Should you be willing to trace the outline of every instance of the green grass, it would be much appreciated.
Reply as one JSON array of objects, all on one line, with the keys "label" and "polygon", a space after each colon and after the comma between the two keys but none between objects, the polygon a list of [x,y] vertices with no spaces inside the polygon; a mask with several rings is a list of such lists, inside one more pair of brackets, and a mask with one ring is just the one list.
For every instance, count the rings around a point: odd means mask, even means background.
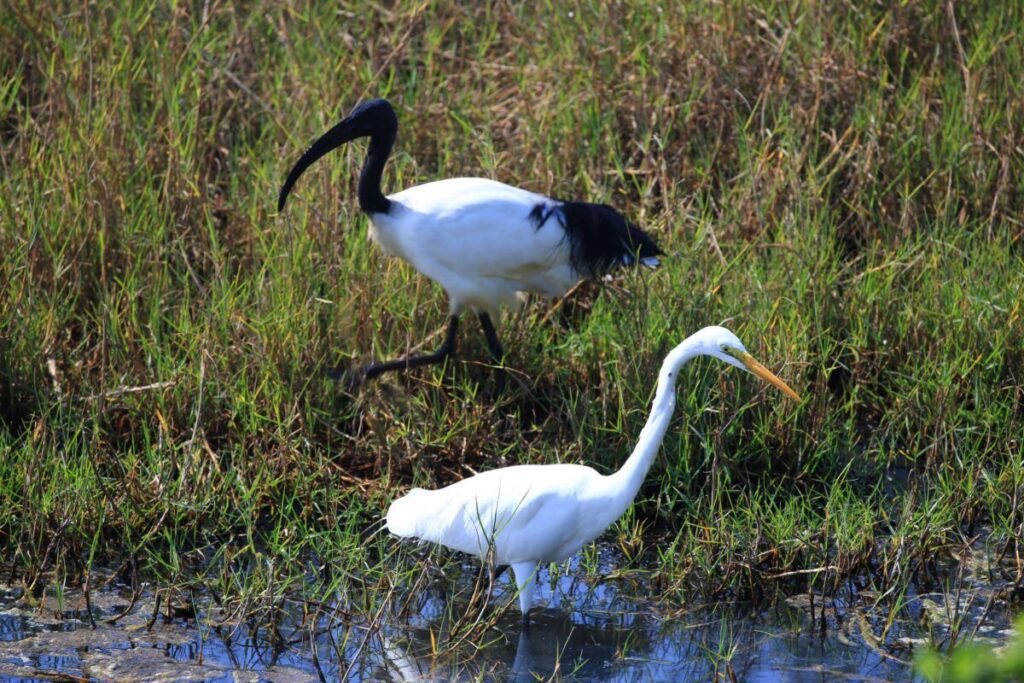
[{"label": "green grass", "polygon": [[973,644],[957,649],[952,656],[945,660],[936,652],[931,650],[922,653],[917,660],[918,668],[927,681],[946,681],[950,683],[979,683],[983,681],[1018,681],[1024,674],[1024,641],[1019,634],[1024,630],[1024,620],[1018,620],[1016,627],[1017,635],[1009,644],[1002,647],[999,653],[994,652],[993,648],[979,644]]},{"label": "green grass", "polygon": [[[316,595],[344,589],[367,614],[416,564],[372,528],[391,498],[408,485],[443,485],[478,470],[521,462],[585,462],[608,472],[623,461],[646,417],[658,365],[667,349],[701,326],[724,322],[806,399],[796,406],[739,373],[705,360],[685,370],[677,416],[635,510],[608,537],[636,550],[650,531],[664,535],[665,597],[826,590],[855,575],[883,592],[928,573],[927,558],[981,532],[991,552],[1017,558],[1024,535],[1023,321],[1024,9],[1014,3],[956,3],[955,25],[943,1],[899,5],[660,3],[495,6],[272,3],[185,5],[136,1],[114,9],[79,3],[5,3],[0,11],[0,441],[0,543],[9,574],[35,587],[83,579],[91,566],[121,565],[175,591],[194,581],[240,602],[294,590]],[[380,380],[354,397],[321,377],[324,366],[399,355],[441,329],[446,308],[440,289],[370,244],[353,193],[363,145],[337,151],[305,175],[285,213],[275,213],[277,187],[304,147],[362,98],[388,96],[400,114],[399,143],[385,173],[386,190],[455,175],[482,175],[550,194],[612,203],[653,233],[669,255],[657,272],[625,272],[610,283],[585,286],[561,303],[532,302],[498,326],[518,383],[496,398],[482,336],[468,323],[456,364]],[[1024,568],[1017,562],[1008,578],[1019,587]]]}]

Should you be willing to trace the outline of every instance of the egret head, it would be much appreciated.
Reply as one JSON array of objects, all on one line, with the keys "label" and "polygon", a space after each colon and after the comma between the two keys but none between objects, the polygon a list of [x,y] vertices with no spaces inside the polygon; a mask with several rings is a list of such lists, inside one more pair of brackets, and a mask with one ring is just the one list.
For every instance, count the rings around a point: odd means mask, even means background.
[{"label": "egret head", "polygon": [[791,398],[797,401],[801,401],[800,396],[774,374],[757,361],[746,349],[738,337],[726,328],[717,326],[711,326],[703,329],[697,333],[699,353],[717,358],[729,364],[749,372],[768,382],[782,391]]}]

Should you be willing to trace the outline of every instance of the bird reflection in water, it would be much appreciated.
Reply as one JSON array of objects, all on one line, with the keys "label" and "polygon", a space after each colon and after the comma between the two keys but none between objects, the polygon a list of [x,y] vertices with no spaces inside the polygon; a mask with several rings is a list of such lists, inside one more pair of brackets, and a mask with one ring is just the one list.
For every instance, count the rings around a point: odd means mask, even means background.
[{"label": "bird reflection in water", "polygon": [[[624,646],[634,655],[650,649],[647,629],[626,629],[601,620],[590,623],[575,621],[562,609],[535,610],[531,629],[521,629],[514,618],[503,618],[496,628],[507,634],[474,655],[471,661],[453,664],[447,658],[440,660],[431,655],[433,643],[430,629],[418,628],[399,636],[382,637],[384,658],[390,679],[397,681],[430,681],[475,680],[496,675],[507,681],[532,682],[556,676],[584,679],[604,678],[621,658]],[[436,629],[432,638],[438,638]]]}]

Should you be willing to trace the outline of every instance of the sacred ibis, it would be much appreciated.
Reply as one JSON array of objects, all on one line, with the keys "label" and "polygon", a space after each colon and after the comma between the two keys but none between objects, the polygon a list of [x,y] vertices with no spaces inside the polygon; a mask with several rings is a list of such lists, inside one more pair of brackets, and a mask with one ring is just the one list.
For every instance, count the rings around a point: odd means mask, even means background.
[{"label": "sacred ibis", "polygon": [[527,624],[538,564],[564,561],[594,539],[623,514],[635,498],[661,444],[674,411],[676,379],[682,366],[698,355],[707,355],[748,371],[769,382],[797,401],[801,399],[791,388],[752,357],[737,337],[724,327],[705,327],[687,338],[667,355],[660,369],[653,407],[631,455],[617,472],[606,476],[586,466],[571,464],[521,465],[486,471],[438,490],[414,489],[391,504],[386,516],[386,526],[396,536],[434,543],[485,559],[492,551],[495,564],[511,566],[519,592],[519,607]]},{"label": "sacred ibis", "polygon": [[358,181],[359,208],[370,217],[370,236],[388,253],[401,258],[445,289],[449,299],[449,319],[445,341],[432,353],[368,365],[357,379],[371,379],[383,373],[441,362],[455,352],[459,315],[468,308],[478,315],[494,363],[501,365],[504,353],[494,326],[502,304],[513,301],[519,292],[531,292],[552,298],[563,294],[582,278],[597,276],[618,265],[640,263],[655,267],[662,253],[650,236],[608,205],[555,199],[483,178],[455,178],[418,185],[385,197],[381,188],[382,171],[397,135],[397,117],[389,101],[377,99],[359,104],[350,114],[312,144],[291,170],[279,193],[278,210],[282,211],[294,183],[311,164],[340,145],[362,137],[369,137],[369,150]]}]

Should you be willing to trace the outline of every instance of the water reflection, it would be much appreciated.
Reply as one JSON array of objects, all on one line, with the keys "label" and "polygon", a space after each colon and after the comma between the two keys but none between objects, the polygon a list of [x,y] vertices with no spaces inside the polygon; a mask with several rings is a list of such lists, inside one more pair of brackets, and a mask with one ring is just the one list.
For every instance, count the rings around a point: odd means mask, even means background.
[{"label": "water reflection", "polygon": [[[727,608],[718,610],[697,610],[675,621],[661,621],[634,614],[627,628],[610,621],[587,623],[560,609],[535,610],[531,628],[522,630],[515,613],[496,627],[501,635],[461,663],[457,653],[439,660],[431,654],[439,633],[418,629],[384,638],[381,669],[387,669],[387,679],[398,681],[435,681],[497,679],[518,682],[550,679],[629,682],[650,681],[709,680],[719,677],[753,681],[825,681],[851,677],[860,680],[887,680],[907,678],[911,670],[903,664],[852,640],[840,630],[822,635],[816,628],[812,633],[795,609],[772,610],[755,614]],[[380,680],[367,671],[362,680]]]},{"label": "water reflection", "polygon": [[28,618],[20,614],[0,613],[0,642],[21,640],[32,634],[37,630],[32,627]]},{"label": "water reflection", "polygon": [[[912,652],[900,644],[939,632],[947,600],[956,599],[969,628],[984,615],[986,628],[1005,634],[1009,615],[999,608],[988,610],[991,587],[979,584],[959,597],[908,591],[909,606],[890,624],[873,593],[814,598],[816,619],[810,619],[810,596],[793,596],[767,608],[721,601],[706,606],[654,603],[646,573],[623,574],[621,558],[610,557],[594,572],[572,565],[558,572],[541,572],[531,626],[523,630],[517,609],[501,610],[515,599],[510,581],[501,580],[490,603],[483,611],[466,605],[476,574],[475,566],[447,567],[437,580],[407,589],[372,618],[339,595],[313,612],[304,600],[283,600],[272,625],[265,620],[235,620],[208,602],[196,605],[197,614],[147,627],[154,610],[153,596],[145,596],[131,613],[109,626],[101,618],[124,611],[125,599],[98,592],[91,601],[99,628],[87,628],[80,606],[68,605],[55,621],[53,605],[44,610],[14,596],[0,602],[0,681],[70,675],[107,680],[225,680],[252,679],[315,683],[319,679],[359,681],[532,681],[548,679],[627,682],[729,679],[760,681],[892,680],[909,678]],[[467,613],[497,618],[495,625],[474,632],[475,642],[450,632],[464,633]],[[889,627],[884,645],[866,643],[864,633],[881,634]],[[617,578],[596,581],[594,575]],[[927,628],[921,621],[932,612]]]},{"label": "water reflection", "polygon": [[489,642],[469,660],[460,664],[438,659],[432,654],[437,634],[427,629],[417,629],[398,637],[382,636],[382,651],[393,680],[412,681],[472,680],[498,673],[504,680],[530,682],[553,677],[605,680],[614,662],[621,661],[626,648],[636,648],[637,654],[649,651],[652,645],[641,632],[593,626],[574,622],[563,610],[547,609],[533,611],[533,622],[529,628],[522,629],[517,612],[502,620],[493,634],[486,634]]},{"label": "water reflection", "polygon": [[[547,678],[555,674],[566,675],[571,674],[587,678],[599,678],[611,662],[616,660],[626,639],[623,632],[616,629],[595,628],[569,621],[562,612],[553,609],[534,613],[534,622],[529,629],[520,630],[514,657],[509,668],[510,680],[519,681],[535,681],[539,677]],[[650,643],[642,643],[643,650],[649,649]]]}]

